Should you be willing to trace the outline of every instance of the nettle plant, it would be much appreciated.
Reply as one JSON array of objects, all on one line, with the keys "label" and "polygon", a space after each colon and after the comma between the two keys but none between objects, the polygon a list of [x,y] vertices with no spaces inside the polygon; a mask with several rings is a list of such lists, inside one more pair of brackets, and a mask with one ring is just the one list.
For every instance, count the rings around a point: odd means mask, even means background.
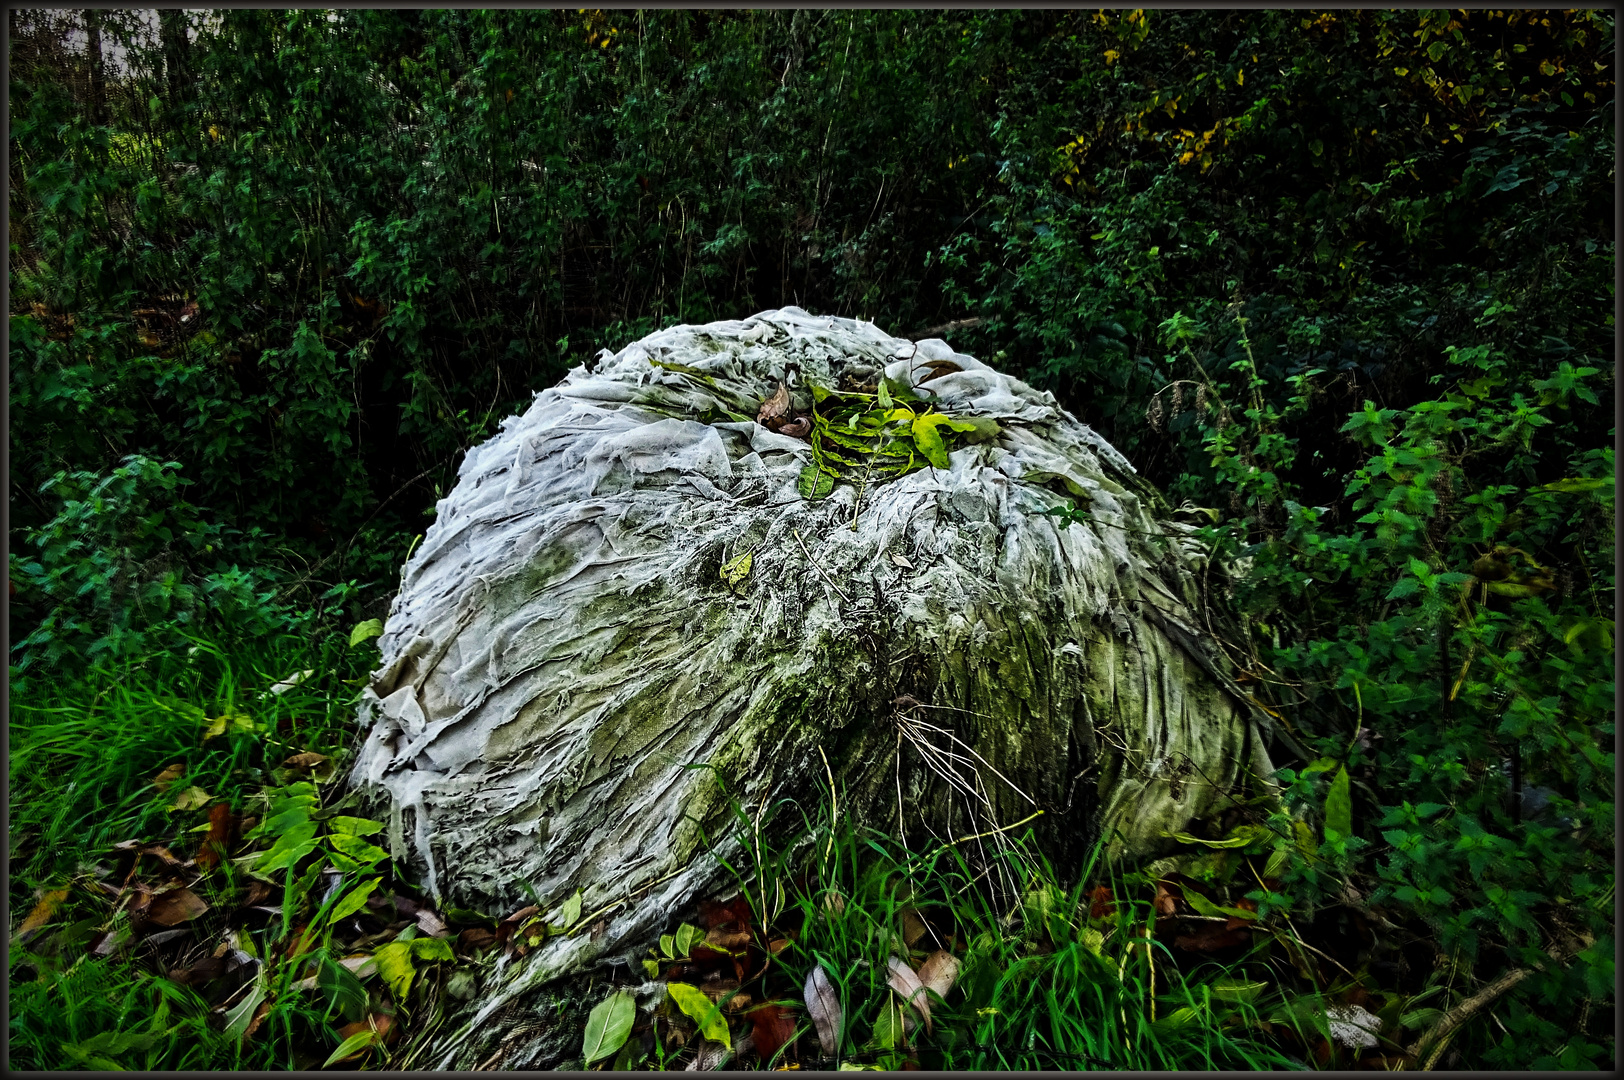
[{"label": "nettle plant", "polygon": [[[1238,519],[1206,531],[1247,570],[1239,586],[1252,635],[1232,649],[1263,705],[1326,758],[1305,769],[1282,769],[1286,800],[1305,812],[1344,818],[1327,862],[1293,853],[1283,887],[1311,906],[1344,889],[1424,923],[1455,962],[1535,970],[1515,993],[1569,1008],[1610,995],[1613,825],[1613,455],[1610,447],[1583,446],[1587,408],[1598,409],[1610,372],[1570,358],[1517,358],[1489,343],[1446,348],[1433,397],[1399,409],[1367,403],[1340,427],[1365,459],[1345,476],[1342,511],[1301,505],[1289,477],[1299,452],[1325,443],[1311,434],[1325,372],[1310,368],[1273,382],[1262,375],[1244,317],[1222,353],[1196,321],[1177,314],[1160,327],[1174,374],[1196,397],[1193,425],[1213,469],[1211,491],[1226,493]],[[1517,1062],[1516,1036],[1533,1034],[1575,1068],[1591,1053],[1531,1010],[1515,1009],[1501,1044],[1481,1047],[1485,1062]],[[1347,793],[1324,784],[1352,775],[1351,821]],[[1570,965],[1551,965],[1548,952],[1574,958]]]}]

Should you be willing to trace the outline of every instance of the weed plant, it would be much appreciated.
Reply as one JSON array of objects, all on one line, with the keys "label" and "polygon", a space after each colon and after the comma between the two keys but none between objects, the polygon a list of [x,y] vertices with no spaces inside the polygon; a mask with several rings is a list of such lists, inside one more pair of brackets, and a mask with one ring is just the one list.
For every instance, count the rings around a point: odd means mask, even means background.
[{"label": "weed plant", "polygon": [[[36,677],[11,701],[10,903],[19,921],[47,891],[63,890],[57,919],[33,940],[14,941],[9,960],[11,1064],[21,1069],[132,1068],[155,1070],[293,1067],[288,1049],[294,1038],[322,1025],[326,1010],[295,994],[276,995],[261,1038],[246,1042],[208,1022],[209,1003],[197,991],[164,978],[156,946],[145,942],[103,958],[90,953],[100,933],[122,934],[128,921],[120,912],[109,917],[94,878],[116,843],[134,839],[165,844],[184,860],[208,827],[204,802],[227,803],[237,814],[248,810],[253,796],[290,778],[282,763],[295,753],[323,754],[336,763],[354,734],[354,683],[377,653],[368,645],[352,650],[344,637],[330,633],[307,636],[284,635],[233,648],[205,639],[56,681]],[[230,859],[218,874],[199,879],[197,895],[213,909],[226,909],[241,882]],[[277,694],[270,688],[302,672],[310,674]]]},{"label": "weed plant", "polygon": [[[736,806],[749,854],[734,876],[768,936],[784,931],[793,943],[777,956],[785,983],[802,988],[814,965],[821,965],[836,990],[843,1019],[832,1067],[998,1070],[1288,1069],[1306,1067],[1261,1035],[1262,1017],[1282,995],[1257,999],[1262,986],[1237,974],[1237,965],[1206,964],[1193,976],[1182,975],[1164,944],[1148,935],[1154,917],[1149,900],[1120,899],[1103,907],[1088,896],[1102,886],[1114,897],[1127,897],[1147,879],[1126,878],[1101,858],[1100,847],[1069,886],[1031,845],[1031,835],[1004,833],[912,852],[896,838],[833,812],[839,801],[827,799],[813,812],[788,799],[778,809],[800,818],[800,826],[777,850],[763,841],[763,828]],[[892,956],[918,961],[939,949],[962,957],[958,980],[946,998],[931,994],[932,1033],[925,1035],[912,1014],[912,1033],[901,1037],[888,1017],[896,1007],[887,969]]]}]

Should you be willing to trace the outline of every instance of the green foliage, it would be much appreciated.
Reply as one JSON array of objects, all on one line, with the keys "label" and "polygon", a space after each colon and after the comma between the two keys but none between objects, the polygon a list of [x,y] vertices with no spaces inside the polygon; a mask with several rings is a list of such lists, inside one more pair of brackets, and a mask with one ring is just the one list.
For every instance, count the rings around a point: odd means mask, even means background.
[{"label": "green foliage", "polygon": [[[761,926],[795,925],[792,943],[775,958],[798,988],[816,963],[830,975],[844,1017],[837,1057],[843,1066],[899,1068],[909,1055],[925,1068],[973,1070],[1291,1068],[1302,1066],[1261,1035],[1259,1007],[1281,1000],[1276,988],[1260,1003],[1225,989],[1238,982],[1232,973],[1208,967],[1190,979],[1169,963],[1165,944],[1147,945],[1148,901],[1123,901],[1105,918],[1093,917],[1085,893],[1103,880],[1125,893],[1126,886],[1093,862],[1069,888],[1029,849],[1030,836],[991,844],[988,866],[974,866],[957,843],[914,852],[887,835],[832,816],[828,802],[815,820],[788,800],[778,805],[798,825],[777,849],[759,838],[775,834],[770,810],[762,821],[734,807],[754,858],[736,874]],[[962,955],[961,975],[946,997],[929,992],[933,1031],[926,1035],[915,1007],[900,1002],[887,975],[891,957],[919,959],[951,942]],[[904,940],[910,920],[927,919],[930,927],[912,947]]]},{"label": "green foliage", "polygon": [[[34,19],[12,38],[10,343],[14,814],[32,876],[44,851],[82,852],[161,813],[128,793],[171,761],[197,719],[143,680],[160,670],[193,694],[204,719],[252,715],[203,745],[205,767],[261,769],[262,707],[200,685],[172,659],[196,637],[209,679],[267,639],[279,661],[252,682],[339,663],[294,658],[286,636],[374,616],[462,453],[577,360],[662,326],[787,305],[883,320],[900,332],[977,316],[959,346],[1047,387],[1202,522],[1226,562],[1245,618],[1229,643],[1251,692],[1325,768],[1275,744],[1287,812],[1260,815],[1240,852],[1265,855],[1275,884],[1252,899],[1307,916],[1354,891],[1482,986],[1514,966],[1537,970],[1454,1040],[1463,1061],[1485,1067],[1585,1067],[1610,1062],[1611,1040],[1568,1039],[1542,1017],[1610,1003],[1613,795],[1613,23],[1610,11],[1354,11],[524,12],[228,11],[208,20],[166,12],[156,41],[127,13],[101,12],[101,31],[127,58],[102,91]],[[802,494],[943,458],[957,432],[895,416],[904,387],[888,405],[845,397],[814,420],[817,457]],[[139,1058],[138,1044],[72,1037],[85,1062]],[[31,801],[47,777],[77,786],[74,799]],[[112,713],[142,718],[112,738],[88,739]],[[1534,955],[1564,942],[1575,958],[1558,965]]]}]

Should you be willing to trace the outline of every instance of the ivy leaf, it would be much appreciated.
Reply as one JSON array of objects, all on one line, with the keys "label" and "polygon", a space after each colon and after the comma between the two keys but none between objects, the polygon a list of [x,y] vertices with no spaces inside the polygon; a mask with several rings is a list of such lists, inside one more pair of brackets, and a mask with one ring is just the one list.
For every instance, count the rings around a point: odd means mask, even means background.
[{"label": "ivy leaf", "polygon": [[588,1018],[583,1041],[584,1064],[588,1065],[613,1055],[625,1044],[635,1020],[636,1008],[634,995],[626,990],[611,995],[592,1009]]}]

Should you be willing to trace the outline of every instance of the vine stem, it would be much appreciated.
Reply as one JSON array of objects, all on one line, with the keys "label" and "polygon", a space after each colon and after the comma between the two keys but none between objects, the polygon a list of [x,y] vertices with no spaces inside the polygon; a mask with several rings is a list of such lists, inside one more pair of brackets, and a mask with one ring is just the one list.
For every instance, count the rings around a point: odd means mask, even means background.
[{"label": "vine stem", "polygon": [[858,520],[862,499],[866,489],[866,485],[870,477],[874,461],[878,454],[883,437],[883,432],[876,440],[874,448],[871,452],[861,481],[858,488],[851,525],[851,531],[857,531]]}]

